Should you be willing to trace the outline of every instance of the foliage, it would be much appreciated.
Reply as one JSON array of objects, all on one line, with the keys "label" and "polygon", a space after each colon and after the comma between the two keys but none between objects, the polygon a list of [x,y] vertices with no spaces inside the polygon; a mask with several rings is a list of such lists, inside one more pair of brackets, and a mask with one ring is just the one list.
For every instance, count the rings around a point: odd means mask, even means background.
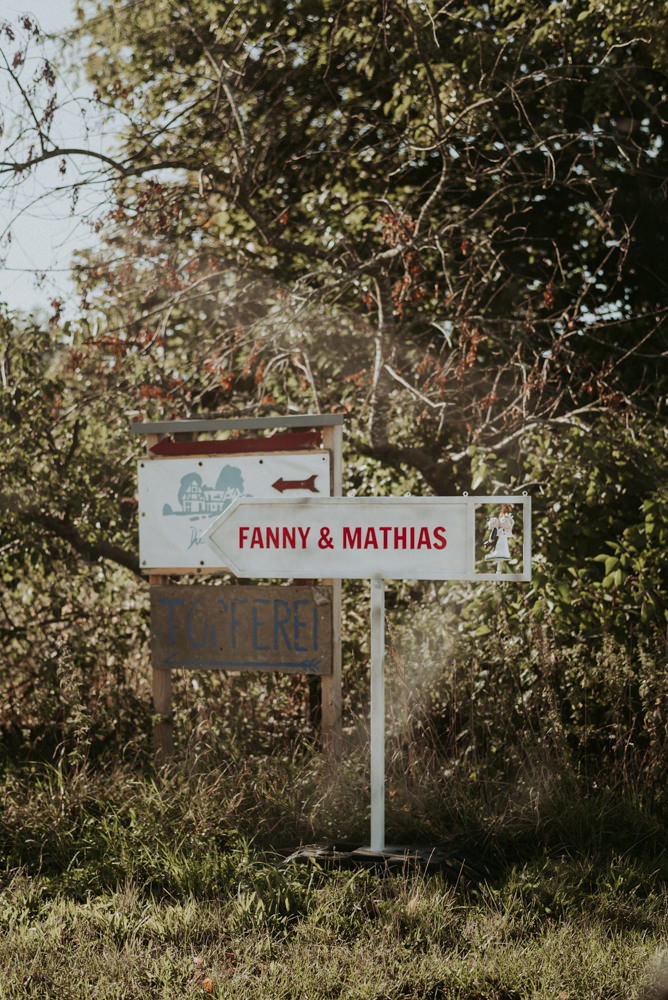
[{"label": "foliage", "polygon": [[167,0],[118,7],[101,0],[82,8],[81,38],[91,43],[86,68],[101,108],[112,108],[125,122],[117,154],[59,149],[49,133],[56,110],[49,75],[27,85],[20,39],[7,40],[6,72],[36,108],[12,137],[2,172],[15,185],[46,159],[62,154],[66,174],[81,155],[98,164],[113,201],[97,225],[107,247],[81,263],[82,308],[100,321],[99,348],[156,355],[148,389],[165,413],[303,407],[305,397],[319,406],[354,407],[358,449],[389,463],[411,465],[435,493],[468,484],[468,446],[486,446],[503,455],[508,439],[532,426],[553,429],[618,408],[631,417],[640,403],[655,412],[663,406],[654,363],[665,349],[663,287],[653,265],[665,241],[665,141],[664,5],[620,0],[613,15],[599,3],[555,4],[389,2],[269,3],[222,5],[202,0],[182,8]]},{"label": "foliage", "polygon": [[[50,133],[59,107],[49,66],[29,79],[26,61],[39,33],[29,17],[18,30],[4,24],[5,74],[26,100],[27,113],[9,133],[3,174],[11,188],[58,154],[66,172],[85,154],[101,166],[111,201],[108,214],[96,222],[102,245],[80,270],[82,321],[59,333],[25,329],[18,338],[6,328],[5,426],[15,445],[7,469],[23,500],[8,502],[18,572],[24,538],[39,530],[31,559],[109,559],[136,571],[131,450],[123,441],[131,415],[161,416],[328,408],[348,410],[350,488],[447,492],[533,487],[545,497],[550,533],[542,532],[539,500],[535,611],[557,609],[566,625],[624,628],[640,613],[642,626],[662,620],[666,596],[662,551],[660,431],[666,391],[656,364],[664,349],[662,289],[651,259],[663,246],[664,104],[662,5],[619,2],[613,20],[599,4],[510,4],[352,3],[236,4],[229,9],[201,0],[182,10],[166,0],[146,4],[82,7],[81,39],[91,41],[86,71],[97,87],[97,105],[123,114],[126,124],[115,155],[59,147]],[[572,532],[567,510],[589,511],[605,495],[609,501],[594,530],[584,515]],[[628,484],[606,486],[603,472]]]},{"label": "foliage", "polygon": [[[41,324],[3,314],[0,321],[1,547],[2,860],[5,993],[65,992],[74,962],[97,993],[163,996],[211,989],[218,995],[332,995],[345,987],[352,996],[612,996],[640,990],[652,952],[665,937],[666,716],[666,464],[663,283],[654,266],[665,245],[665,5],[620,0],[611,12],[598,3],[330,2],[88,4],[88,73],[98,87],[97,102],[127,116],[118,151],[97,157],[110,196],[98,253],[79,258],[81,321]],[[308,839],[367,838],[366,591],[360,583],[346,587],[345,760],[337,772],[320,756],[304,679],[175,676],[176,768],[152,768],[146,594],[137,565],[133,418],[302,411],[308,408],[346,410],[346,493],[530,490],[534,498],[534,577],[531,589],[397,585],[388,593],[389,644],[388,833],[392,839],[463,843],[489,866],[480,887],[281,865],[274,852]],[[68,173],[90,149],[64,151],[50,137],[57,106],[49,67],[29,79],[20,36],[4,25],[5,71],[34,111],[9,136],[0,167],[11,188],[57,155]]]},{"label": "foliage", "polygon": [[[391,667],[390,729],[396,745],[398,786],[407,787],[399,776],[403,769],[418,786],[411,796],[409,815],[425,828],[439,808],[438,799],[425,791],[427,803],[420,800],[419,768],[437,768],[450,783],[450,795],[464,804],[478,783],[491,814],[497,807],[497,793],[503,802],[507,821],[527,795],[535,801],[534,823],[542,829],[541,810],[547,808],[554,834],[559,827],[567,845],[588,812],[570,808],[578,798],[578,784],[610,795],[610,805],[616,801],[641,802],[648,815],[660,815],[666,804],[662,777],[668,757],[665,729],[667,649],[665,635],[632,643],[575,635],[568,641],[549,625],[535,623],[523,629],[500,594],[488,620],[491,630],[472,638],[465,622],[458,633],[455,615],[448,615],[450,631],[436,624],[443,619],[443,607],[437,599],[424,603],[422,609],[394,627]],[[553,811],[548,803],[561,802]]]},{"label": "foliage", "polygon": [[2,677],[3,735],[8,747],[50,753],[84,724],[89,752],[128,749],[148,727],[148,707],[142,677],[145,657],[146,611],[136,577],[134,471],[128,446],[122,387],[112,384],[113,373],[100,368],[93,381],[71,370],[72,347],[66,332],[48,330],[4,316],[0,317],[0,430],[4,443],[0,492],[0,523],[2,527],[0,630],[4,659]]},{"label": "foliage", "polygon": [[[665,479],[665,430],[647,423],[634,439],[613,419],[597,436],[578,429],[558,437],[517,439],[503,463],[478,450],[470,456],[479,489],[492,492],[522,469],[534,482],[534,577],[531,589],[448,586],[446,614],[437,603],[432,615],[428,588],[398,584],[388,594],[388,619],[421,621],[417,606],[424,605],[424,649],[409,644],[408,663],[420,666],[419,688],[449,676],[447,636],[459,630],[459,680],[439,711],[448,719],[452,698],[460,707],[453,724],[459,743],[446,754],[474,753],[478,737],[466,736],[471,692],[465,679],[471,669],[490,697],[488,714],[476,696],[477,733],[488,732],[502,759],[514,760],[513,729],[527,725],[526,710],[532,705],[531,730],[540,734],[549,719],[540,715],[546,703],[555,706],[561,743],[581,766],[622,768],[630,753],[652,787],[665,762],[659,721],[664,707],[662,624],[666,610],[665,527],[659,500]],[[146,667],[148,611],[145,590],[137,575],[133,445],[127,433],[127,411],[135,402],[141,365],[152,366],[151,355],[118,357],[107,367],[92,362],[83,372],[78,358],[83,346],[74,333],[14,323],[5,319],[1,359],[5,376],[0,404],[5,449],[2,490],[3,571],[2,632],[7,670],[3,678],[3,740],[13,753],[51,753],[59,745],[93,758],[121,751],[143,758],[150,754],[150,709]],[[249,746],[262,754],[281,741],[289,758],[315,740],[308,683],[299,678],[224,678],[202,676],[176,678],[178,752],[202,757],[218,746]],[[367,598],[364,584],[349,583],[345,598],[345,715],[351,736],[366,710]],[[397,474],[348,450],[345,489],[378,494],[420,490],[414,473]],[[593,720],[615,719],[600,732]],[[85,722],[86,740],[75,736]]]},{"label": "foliage", "polygon": [[574,631],[614,631],[630,640],[655,626],[661,632],[668,615],[668,578],[662,552],[668,540],[664,500],[667,483],[665,426],[639,425],[636,434],[623,433],[616,421],[609,425],[602,424],[594,436],[582,431],[569,436],[558,451],[549,441],[538,442],[531,450],[536,474],[551,478],[537,512],[545,515],[538,533],[533,612],[550,617],[550,611]]},{"label": "foliage", "polygon": [[[532,550],[532,584],[528,591],[508,588],[505,604],[513,616],[515,627],[530,629],[535,622],[546,622],[558,646],[570,636],[598,637],[610,632],[631,642],[643,635],[662,634],[668,612],[668,581],[663,554],[667,540],[664,498],[668,482],[666,426],[645,419],[630,430],[614,415],[598,423],[596,433],[579,426],[557,435],[535,431],[519,438],[501,460],[482,449],[472,450],[473,487],[483,493],[495,493],[505,482],[526,485],[533,498]],[[496,598],[487,585],[477,590],[477,599],[464,610],[464,617],[481,635],[488,634]],[[486,608],[485,621],[480,621],[481,608]]]}]

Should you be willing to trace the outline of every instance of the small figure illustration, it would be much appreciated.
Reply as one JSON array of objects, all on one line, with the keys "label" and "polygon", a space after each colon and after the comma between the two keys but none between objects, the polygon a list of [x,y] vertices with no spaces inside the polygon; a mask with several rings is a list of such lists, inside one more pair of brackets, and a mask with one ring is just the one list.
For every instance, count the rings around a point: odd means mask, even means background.
[{"label": "small figure illustration", "polygon": [[488,535],[483,544],[485,549],[494,548],[496,545],[498,538],[499,519],[495,516],[489,516],[486,527]]},{"label": "small figure illustration", "polygon": [[487,526],[488,535],[484,545],[485,549],[492,549],[485,556],[486,560],[493,561],[506,560],[514,562],[510,555],[509,541],[512,537],[514,522],[511,504],[503,504],[499,516],[492,516],[488,519]]}]

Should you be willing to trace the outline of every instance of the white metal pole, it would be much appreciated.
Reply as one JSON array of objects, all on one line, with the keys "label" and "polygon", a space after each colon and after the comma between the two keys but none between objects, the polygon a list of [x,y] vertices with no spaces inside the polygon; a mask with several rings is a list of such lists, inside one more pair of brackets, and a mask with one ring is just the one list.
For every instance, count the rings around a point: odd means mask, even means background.
[{"label": "white metal pole", "polygon": [[385,847],[385,696],[384,673],[384,641],[385,637],[384,606],[385,582],[380,578],[372,578],[371,583],[371,656],[370,724],[371,845],[373,851],[382,851]]}]

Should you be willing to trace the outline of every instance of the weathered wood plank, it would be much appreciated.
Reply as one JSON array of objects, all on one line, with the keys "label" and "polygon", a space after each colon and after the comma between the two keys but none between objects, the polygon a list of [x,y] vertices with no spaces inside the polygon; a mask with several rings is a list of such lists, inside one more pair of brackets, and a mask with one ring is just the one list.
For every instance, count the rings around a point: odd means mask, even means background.
[{"label": "weathered wood plank", "polygon": [[221,440],[176,441],[166,437],[162,438],[149,449],[152,455],[161,457],[202,456],[266,453],[317,447],[321,440],[321,431],[313,431],[291,432],[276,434],[269,437],[255,438],[240,438]]},{"label": "weathered wood plank", "polygon": [[[321,582],[332,587],[332,669],[330,674],[322,679],[321,704],[323,745],[335,761],[340,758],[342,749],[342,580],[324,580]],[[324,427],[323,434],[323,444],[331,453],[331,496],[342,496],[342,452],[343,430],[341,424]]]},{"label": "weathered wood plank", "polygon": [[170,434],[176,432],[206,432],[226,430],[252,430],[295,427],[321,427],[342,425],[345,419],[342,413],[331,413],[329,414],[312,414],[265,417],[192,419],[182,419],[159,422],[136,422],[131,425],[131,432],[136,435],[149,434]]},{"label": "weathered wood plank", "polygon": [[332,669],[332,589],[321,586],[288,586],[206,585],[194,584],[151,587],[151,606],[152,664],[159,673],[180,668],[201,670],[216,669],[235,672],[268,671],[328,675]]},{"label": "weathered wood plank", "polygon": [[[152,674],[152,687],[153,707],[156,718],[153,731],[154,749],[158,763],[163,764],[171,758],[173,751],[172,694],[172,680],[171,671],[164,669],[158,669],[153,665]],[[166,576],[156,574],[149,578],[152,591],[165,584]]]}]

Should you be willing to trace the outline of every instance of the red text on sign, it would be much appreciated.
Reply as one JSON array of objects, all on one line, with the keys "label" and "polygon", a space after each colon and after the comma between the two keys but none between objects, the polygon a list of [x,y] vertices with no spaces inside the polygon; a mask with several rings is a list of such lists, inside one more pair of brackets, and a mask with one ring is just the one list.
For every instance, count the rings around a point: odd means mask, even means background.
[{"label": "red text on sign", "polygon": [[408,550],[430,549],[441,550],[446,549],[447,543],[444,527],[438,526],[431,530],[425,526],[418,528],[413,526],[404,528],[386,526],[362,528],[358,527],[352,529],[344,525],[343,530],[343,549],[372,550]]},{"label": "red text on sign", "polygon": [[240,526],[239,531],[239,549],[306,549],[310,527],[267,527],[254,526],[251,530],[250,526]]},{"label": "red text on sign", "polygon": [[[443,550],[447,547],[446,529],[442,526],[431,527],[423,526],[377,526],[357,527],[343,526],[340,543],[344,550],[390,550],[394,551],[421,550]],[[239,549],[286,550],[306,550],[312,526],[255,526],[239,526],[238,533]],[[334,542],[330,528],[321,528],[319,548],[333,548]]]}]

